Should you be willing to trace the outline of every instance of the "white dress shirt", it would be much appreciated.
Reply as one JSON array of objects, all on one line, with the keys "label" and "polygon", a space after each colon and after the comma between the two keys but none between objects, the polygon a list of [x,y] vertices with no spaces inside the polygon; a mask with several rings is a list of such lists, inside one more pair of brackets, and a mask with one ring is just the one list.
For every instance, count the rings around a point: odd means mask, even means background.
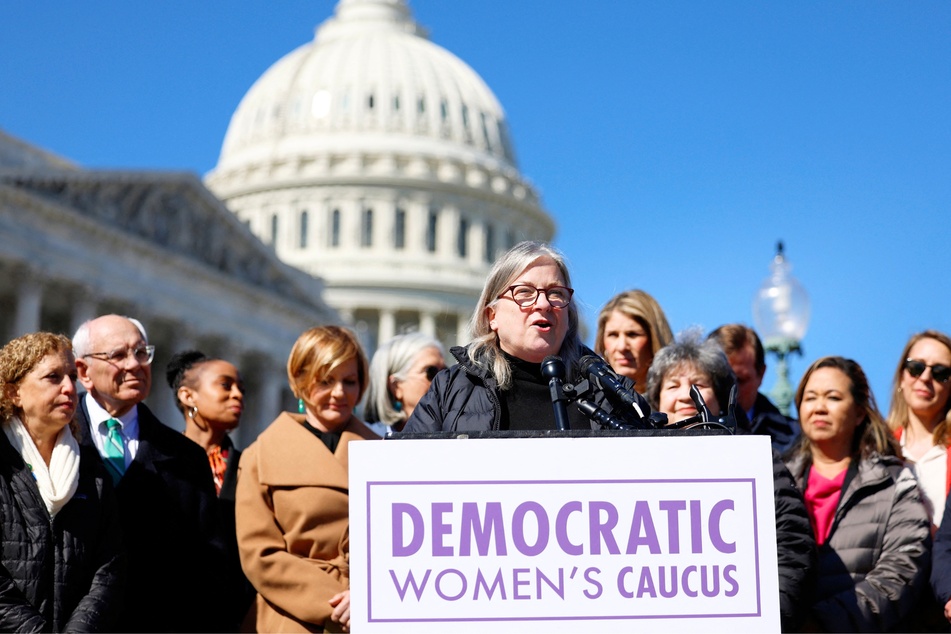
[{"label": "white dress shirt", "polygon": [[137,411],[137,407],[133,407],[130,411],[119,417],[113,417],[96,402],[88,392],[84,396],[89,418],[92,440],[101,456],[105,458],[105,446],[108,441],[108,429],[106,423],[110,419],[115,418],[120,421],[120,433],[124,440],[125,452],[125,464],[127,468],[134,459],[137,452],[139,442],[138,437],[139,431]]}]

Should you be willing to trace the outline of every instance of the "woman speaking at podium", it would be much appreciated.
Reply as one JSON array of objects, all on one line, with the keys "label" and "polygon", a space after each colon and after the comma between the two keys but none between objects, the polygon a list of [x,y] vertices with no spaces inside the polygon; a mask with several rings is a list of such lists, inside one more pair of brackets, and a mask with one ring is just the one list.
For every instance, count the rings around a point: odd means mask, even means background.
[{"label": "woman speaking at podium", "polygon": [[[466,347],[453,347],[450,352],[460,363],[436,376],[429,391],[417,405],[405,428],[404,432],[469,432],[511,430],[551,430],[557,428],[548,382],[540,367],[547,356],[558,355],[566,365],[569,379],[576,374],[580,357],[591,352],[582,346],[579,336],[579,318],[564,257],[549,244],[527,241],[516,245],[497,260],[490,273],[470,322],[474,340]],[[592,429],[589,421],[573,403],[567,409],[569,428]],[[650,410],[644,401],[642,408],[646,414]]]}]

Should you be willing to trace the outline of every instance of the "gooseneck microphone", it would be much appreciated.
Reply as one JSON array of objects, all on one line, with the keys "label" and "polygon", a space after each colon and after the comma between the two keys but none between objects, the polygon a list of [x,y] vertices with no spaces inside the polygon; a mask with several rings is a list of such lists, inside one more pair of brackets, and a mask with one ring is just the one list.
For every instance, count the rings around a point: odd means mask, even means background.
[{"label": "gooseneck microphone", "polygon": [[551,355],[545,358],[541,365],[541,372],[543,376],[549,379],[549,386],[557,430],[569,430],[567,407],[567,398],[564,393],[563,387],[567,370],[564,362],[559,356]]},{"label": "gooseneck microphone", "polygon": [[602,358],[596,355],[585,355],[580,361],[580,368],[582,373],[600,386],[601,388],[611,400],[619,401],[624,406],[632,408],[642,420],[645,415],[638,403],[637,399],[622,383]]}]

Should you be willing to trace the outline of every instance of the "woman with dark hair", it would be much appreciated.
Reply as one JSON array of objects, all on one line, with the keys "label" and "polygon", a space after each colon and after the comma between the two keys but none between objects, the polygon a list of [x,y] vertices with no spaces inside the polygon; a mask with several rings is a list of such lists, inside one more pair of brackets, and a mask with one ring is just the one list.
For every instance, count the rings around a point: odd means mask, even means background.
[{"label": "woman with dark hair", "polygon": [[[521,242],[501,256],[491,270],[470,322],[474,340],[466,347],[455,347],[450,351],[460,363],[436,376],[431,388],[418,404],[404,431],[411,432],[455,431],[548,430],[557,428],[548,382],[541,372],[542,361],[548,356],[559,355],[567,369],[567,376],[572,377],[578,372],[579,361],[586,352],[579,339],[579,318],[565,258],[550,245],[538,242]],[[567,408],[570,428],[591,429],[593,425],[573,403]],[[649,414],[649,407],[642,403],[643,415]],[[604,403],[601,408],[611,411],[610,404]]]},{"label": "woman with dark hair", "polygon": [[258,593],[256,603],[256,632],[348,630],[350,621],[349,556],[349,443],[369,439],[380,439],[352,413],[367,388],[369,364],[354,332],[337,326],[321,326],[305,331],[293,346],[286,366],[290,387],[302,405],[303,414],[282,413],[242,454],[237,489],[237,534],[242,566]]},{"label": "woman with dark hair", "polygon": [[889,425],[899,439],[904,457],[912,464],[931,516],[935,530],[941,523],[946,499],[951,486],[951,380],[951,338],[939,331],[928,330],[912,335],[903,350],[894,375],[891,403],[888,419]]},{"label": "woman with dark hair", "polygon": [[254,591],[241,570],[235,533],[235,493],[238,467],[241,453],[234,445],[228,433],[238,427],[244,408],[244,384],[236,367],[228,361],[209,357],[200,351],[190,350],[175,354],[167,365],[166,379],[176,398],[176,405],[185,419],[185,435],[205,450],[218,496],[220,538],[226,550],[222,578],[228,586],[221,594],[226,604],[221,606],[222,626],[237,631],[253,601]]},{"label": "woman with dark hair", "polygon": [[94,448],[80,447],[78,440],[79,429],[74,420],[78,399],[75,384],[77,371],[70,341],[61,335],[39,332],[13,339],[0,350],[0,480],[0,630],[22,632],[111,631],[121,606],[125,569],[117,507],[110,478]]},{"label": "woman with dark hair", "polygon": [[900,451],[877,409],[864,372],[857,362],[840,357],[823,357],[812,364],[801,380],[795,398],[803,433],[786,462],[804,496],[819,550],[819,572],[816,599],[811,609],[811,626],[834,632],[860,631],[865,632],[908,631],[914,612],[926,586],[931,547],[929,520],[914,476],[898,456]]},{"label": "woman with dark hair", "polygon": [[595,352],[605,358],[615,372],[634,381],[638,391],[645,394],[647,387],[647,375],[654,357],[658,351],[672,342],[673,334],[662,308],[651,295],[641,290],[629,290],[616,295],[607,302],[600,312],[595,340]]}]

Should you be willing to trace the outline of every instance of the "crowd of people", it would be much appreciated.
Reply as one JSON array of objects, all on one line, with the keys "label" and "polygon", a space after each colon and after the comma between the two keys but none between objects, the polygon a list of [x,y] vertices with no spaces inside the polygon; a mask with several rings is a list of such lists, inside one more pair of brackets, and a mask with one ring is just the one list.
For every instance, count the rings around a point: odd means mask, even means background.
[{"label": "crowd of people", "polygon": [[[12,631],[347,631],[350,627],[348,450],[350,443],[401,433],[520,431],[601,428],[573,401],[559,422],[543,364],[556,355],[575,378],[590,355],[601,355],[637,411],[673,425],[699,416],[698,405],[721,415],[732,402],[737,433],[768,435],[772,445],[781,624],[784,631],[947,631],[951,615],[951,338],[933,329],[914,335],[898,357],[890,411],[880,414],[863,369],[853,360],[829,355],[811,363],[794,394],[799,420],[784,416],[759,390],[766,368],[762,343],[752,329],[738,323],[674,336],[659,303],[645,291],[631,289],[609,300],[599,314],[593,351],[582,344],[575,293],[564,257],[548,244],[524,241],[496,260],[471,317],[471,343],[446,351],[436,339],[419,333],[402,334],[380,346],[370,362],[351,329],[322,325],[303,332],[288,355],[287,379],[299,411],[282,413],[242,452],[228,438],[244,413],[244,389],[239,367],[196,350],[177,352],[165,371],[186,427],[182,434],[160,422],[143,402],[150,392],[154,351],[141,321],[109,314],[85,322],[71,338],[42,331],[18,337],[0,348],[0,627]],[[594,385],[588,398],[609,417],[618,411],[616,400]]]}]

